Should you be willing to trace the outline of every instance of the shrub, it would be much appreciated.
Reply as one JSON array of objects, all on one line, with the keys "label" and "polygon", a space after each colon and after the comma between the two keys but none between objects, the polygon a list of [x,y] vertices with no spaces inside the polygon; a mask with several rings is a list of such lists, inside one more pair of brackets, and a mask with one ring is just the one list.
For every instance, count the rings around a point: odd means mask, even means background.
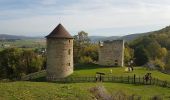
[{"label": "shrub", "polygon": [[93,61],[91,57],[87,56],[82,56],[84,57],[81,57],[79,62],[83,64],[86,64],[94,62]]},{"label": "shrub", "polygon": [[158,68],[162,70],[166,69],[165,68],[165,63],[158,59],[157,58],[154,62],[154,65]]},{"label": "shrub", "polygon": [[149,100],[163,100],[163,98],[161,96],[157,95],[156,95],[150,98],[152,99]]}]

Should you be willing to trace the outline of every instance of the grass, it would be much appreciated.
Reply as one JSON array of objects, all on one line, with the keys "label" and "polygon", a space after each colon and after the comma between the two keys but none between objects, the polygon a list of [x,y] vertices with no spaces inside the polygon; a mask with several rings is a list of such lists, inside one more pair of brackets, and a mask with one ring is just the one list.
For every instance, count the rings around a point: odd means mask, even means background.
[{"label": "grass", "polygon": [[141,97],[145,100],[152,96],[159,95],[164,96],[164,100],[168,100],[170,95],[170,89],[160,87],[152,86],[139,86],[127,84],[115,83],[79,83],[61,84],[57,83],[39,82],[10,82],[8,83],[0,83],[0,100],[81,100],[92,100],[93,95],[89,92],[89,89],[93,87],[102,85],[112,94],[113,94],[118,91],[122,91],[129,95],[133,95],[132,94],[143,96]]},{"label": "grass", "polygon": [[[141,77],[145,75],[147,73],[152,73],[152,77],[159,78],[161,80],[166,80],[170,82],[170,75],[162,73],[162,72],[155,70],[150,71],[143,67],[135,67],[133,72],[125,72],[125,68],[119,67],[106,67],[90,64],[92,65],[77,65],[76,64],[74,73],[70,76],[72,77],[77,76],[95,76],[95,73],[98,72],[102,72],[106,74],[106,76],[110,75],[117,76],[134,76],[132,75],[136,74],[136,76],[141,76]],[[112,74],[110,74],[110,70],[112,69]]]},{"label": "grass", "polygon": [[[142,100],[146,100],[150,97],[152,96],[159,95],[164,97],[164,100],[170,100],[170,89],[151,85],[136,85],[132,84],[112,83],[67,83],[63,84],[61,83],[41,82],[17,81],[19,82],[14,82],[0,83],[0,100],[93,100],[92,97],[94,97],[89,91],[89,89],[93,87],[102,85],[112,94],[116,93],[118,91],[122,91],[129,95],[135,94],[136,95],[142,96]],[[106,67],[95,65],[89,64],[91,65],[77,65],[76,64],[74,73],[70,76],[68,77],[81,76],[90,76],[95,75],[96,72],[103,72],[107,74],[105,75],[110,75],[110,69],[112,69],[112,75],[117,76],[131,76],[135,74],[139,76],[144,76],[147,72],[151,72],[153,77],[160,78],[158,79],[166,80],[170,81],[170,75],[165,74],[155,70],[153,71],[146,70],[145,68],[139,67],[135,67],[134,71],[128,73],[124,71],[124,68],[118,67]]]},{"label": "grass", "polygon": [[[58,84],[54,83],[40,82],[12,82],[8,83],[0,83],[0,100],[9,100],[7,99],[14,100],[51,100],[66,99],[70,98],[70,100],[78,100],[76,99],[81,98],[83,100],[87,100],[91,99],[89,97],[90,93],[84,88],[83,89],[78,86],[80,85],[72,84]],[[85,83],[84,85],[86,85]]]}]

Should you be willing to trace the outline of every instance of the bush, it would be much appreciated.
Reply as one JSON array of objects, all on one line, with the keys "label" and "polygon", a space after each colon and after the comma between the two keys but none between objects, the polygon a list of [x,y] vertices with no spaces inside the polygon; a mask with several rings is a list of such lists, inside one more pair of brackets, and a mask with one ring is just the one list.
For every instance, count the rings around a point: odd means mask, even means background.
[{"label": "bush", "polygon": [[157,95],[156,95],[150,98],[152,99],[149,100],[163,100],[163,98],[161,96]]},{"label": "bush", "polygon": [[157,58],[154,62],[154,65],[159,69],[164,70],[165,68],[165,63],[158,59]]},{"label": "bush", "polygon": [[84,56],[80,58],[80,63],[84,64],[88,64],[93,62],[92,58],[88,56]]}]

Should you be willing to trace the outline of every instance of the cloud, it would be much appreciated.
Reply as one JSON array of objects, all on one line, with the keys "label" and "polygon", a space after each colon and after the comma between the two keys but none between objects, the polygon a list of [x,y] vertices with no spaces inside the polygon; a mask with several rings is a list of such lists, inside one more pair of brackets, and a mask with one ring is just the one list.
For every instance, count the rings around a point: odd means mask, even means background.
[{"label": "cloud", "polygon": [[34,35],[41,35],[48,34],[59,22],[63,23],[66,28],[73,34],[76,34],[79,30],[84,30],[90,33],[90,35],[104,35],[102,34],[111,35],[122,35],[131,33],[136,32],[141,32],[148,31],[156,29],[169,25],[170,21],[170,1],[168,0],[110,0],[21,0],[15,0],[11,3],[9,0],[3,1],[0,1],[0,33],[5,33],[22,34],[33,35],[29,33],[37,33]]}]

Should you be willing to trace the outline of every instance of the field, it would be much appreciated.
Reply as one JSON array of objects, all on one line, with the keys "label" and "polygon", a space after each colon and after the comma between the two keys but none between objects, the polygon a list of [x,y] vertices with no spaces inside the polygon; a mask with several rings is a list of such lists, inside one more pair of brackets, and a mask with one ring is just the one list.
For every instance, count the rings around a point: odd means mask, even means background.
[{"label": "field", "polygon": [[[132,75],[136,74],[136,76],[140,76],[142,77],[147,73],[152,73],[152,77],[161,79],[162,80],[166,80],[170,82],[170,75],[159,72],[161,71],[153,70],[147,70],[146,68],[142,67],[135,67],[133,72],[125,72],[125,68],[117,67],[107,67],[95,65],[91,64],[93,65],[76,65],[75,68],[76,71],[71,75],[71,77],[78,76],[95,76],[96,72],[102,72],[106,74],[106,76],[112,75],[114,76],[134,76]],[[112,70],[112,74],[110,72],[111,68]]]},{"label": "field", "polygon": [[129,84],[113,83],[79,83],[61,84],[57,83],[39,82],[11,82],[9,83],[0,83],[0,100],[44,100],[81,100],[92,100],[93,95],[89,92],[89,89],[95,86],[102,85],[112,94],[113,94],[118,91],[122,91],[129,95],[133,95],[132,94],[143,96],[141,97],[145,100],[152,96],[159,95],[164,96],[165,100],[168,100],[170,95],[170,89],[154,86],[138,86]]},{"label": "field", "polygon": [[[45,82],[41,82],[21,81],[18,81],[14,82],[0,83],[0,100],[9,100],[7,99],[14,100],[52,100],[50,99],[57,100],[93,100],[94,95],[93,95],[89,92],[90,88],[97,86],[104,86],[106,89],[110,94],[114,94],[119,91],[123,91],[125,94],[130,95],[135,95],[142,96],[142,100],[148,100],[150,97],[155,96],[159,96],[164,97],[164,100],[170,100],[170,90],[169,88],[165,88],[152,85],[136,85],[132,84],[114,83],[93,83],[95,82],[89,83],[65,83]],[[121,76],[119,75],[125,76],[129,75],[130,76],[134,74],[142,76],[146,74],[147,72],[151,72],[153,77],[155,77],[164,80],[170,81],[170,75],[164,74],[158,71],[151,71],[144,69],[146,68],[139,67],[135,67],[135,68],[134,72],[129,72],[129,73],[124,71],[124,68],[118,67],[114,68],[98,66],[96,65],[76,65],[75,68],[75,72],[69,77],[80,76],[95,76],[96,71],[97,72],[103,72],[107,74],[105,75],[110,75],[110,69],[114,70],[113,71],[112,74],[116,76]]]},{"label": "field", "polygon": [[[0,50],[2,50],[4,48],[15,47],[24,48],[40,48],[45,47],[46,43],[45,44],[45,39],[22,39],[20,40],[6,41],[0,41]],[[4,47],[3,46],[4,44]]]}]

